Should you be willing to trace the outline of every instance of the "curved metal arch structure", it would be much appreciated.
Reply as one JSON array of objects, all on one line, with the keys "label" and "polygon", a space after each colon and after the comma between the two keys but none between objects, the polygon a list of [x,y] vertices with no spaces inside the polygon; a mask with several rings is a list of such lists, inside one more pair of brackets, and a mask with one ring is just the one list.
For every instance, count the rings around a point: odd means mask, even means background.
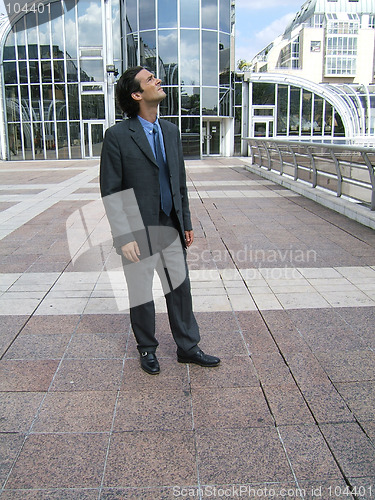
[{"label": "curved metal arch structure", "polygon": [[358,106],[342,88],[327,84],[318,84],[313,82],[296,76],[276,73],[251,73],[249,77],[249,82],[271,83],[289,85],[304,89],[322,97],[328,101],[334,107],[341,117],[345,130],[345,136],[351,138],[357,136],[364,135],[363,124],[363,118],[359,112],[359,103],[362,102],[357,100]]}]

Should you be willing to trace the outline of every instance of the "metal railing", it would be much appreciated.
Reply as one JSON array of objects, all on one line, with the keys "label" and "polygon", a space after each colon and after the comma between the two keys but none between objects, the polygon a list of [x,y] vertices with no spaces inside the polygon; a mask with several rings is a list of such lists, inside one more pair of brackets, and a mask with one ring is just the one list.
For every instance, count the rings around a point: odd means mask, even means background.
[{"label": "metal railing", "polygon": [[244,138],[249,147],[253,163],[268,170],[277,172],[281,175],[306,183],[313,188],[320,188],[339,197],[343,196],[366,205],[373,211],[375,210],[375,148],[369,148],[358,146],[316,143],[308,142],[298,142],[265,138]]}]

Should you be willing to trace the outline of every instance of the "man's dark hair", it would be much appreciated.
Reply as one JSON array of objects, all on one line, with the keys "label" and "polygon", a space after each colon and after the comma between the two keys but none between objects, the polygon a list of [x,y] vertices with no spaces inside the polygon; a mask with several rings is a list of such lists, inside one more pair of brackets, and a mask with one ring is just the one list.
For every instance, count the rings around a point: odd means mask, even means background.
[{"label": "man's dark hair", "polygon": [[137,74],[144,68],[141,66],[137,66],[128,69],[124,72],[118,81],[116,87],[116,92],[118,103],[122,111],[127,114],[127,116],[131,118],[137,116],[139,111],[139,105],[138,101],[134,100],[131,94],[135,92],[143,92],[140,86],[140,82],[136,78]]}]

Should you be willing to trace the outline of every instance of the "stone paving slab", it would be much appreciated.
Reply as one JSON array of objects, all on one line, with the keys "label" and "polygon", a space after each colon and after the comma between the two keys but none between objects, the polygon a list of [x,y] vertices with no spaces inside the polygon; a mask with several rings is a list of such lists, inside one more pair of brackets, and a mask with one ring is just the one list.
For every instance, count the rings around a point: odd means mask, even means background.
[{"label": "stone paving slab", "polygon": [[[131,332],[126,291],[120,261],[113,250],[98,191],[98,165],[96,161],[6,162],[0,164],[0,473],[0,500],[130,499],[159,500],[177,498],[375,498],[375,233],[370,229],[248,171],[241,157],[187,161],[189,190],[196,240],[188,254],[194,305],[202,337],[201,348],[222,357],[221,365],[214,369],[178,364],[159,281],[154,280],[161,374],[152,378],[140,370],[135,341]],[[83,229],[81,213],[87,224]]]}]

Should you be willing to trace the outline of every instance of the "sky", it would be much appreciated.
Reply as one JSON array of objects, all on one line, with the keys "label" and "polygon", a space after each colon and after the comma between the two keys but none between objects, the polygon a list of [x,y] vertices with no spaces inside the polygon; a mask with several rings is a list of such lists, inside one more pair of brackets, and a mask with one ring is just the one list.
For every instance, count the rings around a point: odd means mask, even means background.
[{"label": "sky", "polygon": [[[235,0],[236,4],[236,29],[235,52],[236,63],[240,58],[248,61],[283,32],[288,23],[294,16],[303,4],[305,0]],[[0,0],[0,12],[5,12],[4,1]]]},{"label": "sky", "polygon": [[236,24],[235,52],[236,60],[243,59],[249,62],[258,52],[264,48],[278,36],[283,33],[286,26],[294,17],[306,0],[235,0]]}]

